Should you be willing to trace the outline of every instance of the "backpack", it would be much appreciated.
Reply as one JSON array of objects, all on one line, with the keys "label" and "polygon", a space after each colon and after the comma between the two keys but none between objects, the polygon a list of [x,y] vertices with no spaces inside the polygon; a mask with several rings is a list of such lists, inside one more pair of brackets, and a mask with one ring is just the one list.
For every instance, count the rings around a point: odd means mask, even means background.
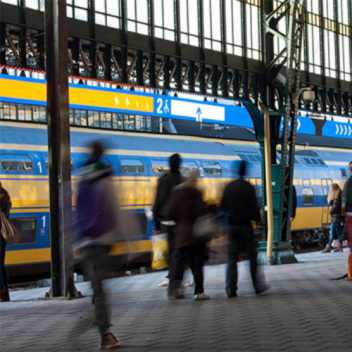
[{"label": "backpack", "polygon": [[102,226],[100,212],[101,214],[100,203],[100,197],[97,180],[92,182],[81,182],[79,186],[78,192],[77,203],[77,216],[78,238],[89,238],[94,239],[99,237],[103,234],[104,226]]},{"label": "backpack", "polygon": [[8,220],[5,214],[1,211],[0,212],[1,230],[1,234],[2,236],[5,240],[8,245],[14,245],[18,243],[20,239],[19,234],[17,230],[13,224]]}]

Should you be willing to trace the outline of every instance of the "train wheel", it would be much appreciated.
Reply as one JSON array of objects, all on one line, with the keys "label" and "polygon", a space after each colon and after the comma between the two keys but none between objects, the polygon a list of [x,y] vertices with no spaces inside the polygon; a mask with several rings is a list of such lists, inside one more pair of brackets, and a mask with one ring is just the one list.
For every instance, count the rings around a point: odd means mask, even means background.
[{"label": "train wheel", "polygon": [[326,241],[322,239],[318,241],[318,246],[321,247],[325,247]]},{"label": "train wheel", "polygon": [[294,245],[295,249],[300,250],[302,247],[302,242],[301,244],[299,237],[294,243]]}]

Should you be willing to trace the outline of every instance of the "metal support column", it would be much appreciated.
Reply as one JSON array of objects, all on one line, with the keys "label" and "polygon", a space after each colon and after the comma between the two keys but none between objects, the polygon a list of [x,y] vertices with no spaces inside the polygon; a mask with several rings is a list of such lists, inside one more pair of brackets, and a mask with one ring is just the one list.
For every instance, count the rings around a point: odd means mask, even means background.
[{"label": "metal support column", "polygon": [[48,129],[49,173],[50,213],[51,247],[51,269],[52,285],[50,291],[51,297],[73,297],[77,295],[73,278],[73,254],[72,241],[69,237],[69,229],[71,225],[72,214],[71,193],[71,168],[70,145],[69,107],[68,98],[68,71],[67,44],[66,0],[45,0],[45,24],[47,83],[47,107]]},{"label": "metal support column", "polygon": [[[274,218],[274,230],[272,255],[274,264],[280,264],[297,262],[292,250],[290,239],[290,215],[292,204],[293,189],[292,185],[293,179],[297,117],[297,108],[300,91],[300,74],[302,42],[302,34],[304,26],[304,12],[306,0],[286,0],[276,4],[276,8],[268,9],[263,9],[263,27],[265,39],[264,43],[270,42],[274,36],[285,40],[286,46],[278,55],[270,60],[272,47],[264,49],[264,57],[266,69],[267,85],[271,85],[270,80],[274,83],[276,94],[275,98],[269,90],[268,99],[269,106],[272,110],[270,114],[271,156],[272,185],[273,189],[272,199]],[[258,262],[262,264],[267,263],[267,242],[262,242],[259,249]],[[280,32],[278,23],[284,19],[288,24],[287,33]],[[278,109],[277,104],[281,98],[283,102],[283,107]],[[267,215],[263,210],[264,224]],[[280,131],[280,123],[282,119],[282,131]],[[279,155],[278,162],[276,155],[278,151]],[[265,199],[267,205],[269,200]]]}]

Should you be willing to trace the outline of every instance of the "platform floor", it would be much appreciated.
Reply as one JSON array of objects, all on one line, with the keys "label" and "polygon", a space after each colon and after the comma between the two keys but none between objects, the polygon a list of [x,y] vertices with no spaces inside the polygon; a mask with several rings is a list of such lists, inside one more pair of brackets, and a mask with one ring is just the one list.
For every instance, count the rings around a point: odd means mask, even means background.
[{"label": "platform floor", "polygon": [[[225,296],[224,283],[225,265],[209,266],[205,268],[205,290],[211,297],[210,301],[193,301],[193,288],[186,288],[186,300],[166,300],[166,289],[157,287],[166,273],[160,272],[113,279],[106,281],[112,311],[113,333],[122,340],[121,351],[308,351],[352,351],[352,283],[345,280],[333,281],[328,279],[341,276],[346,273],[348,249],[342,253],[313,253],[297,255],[298,264],[279,266],[263,267],[267,282],[271,284],[271,290],[261,295],[254,295],[248,270],[248,262],[240,263],[239,297],[230,299]],[[98,351],[99,336],[91,325],[86,332],[79,336],[77,327],[90,322],[93,312],[90,296],[81,299],[68,301],[57,300],[45,301],[39,300],[48,289],[42,288],[11,293],[12,302],[0,303],[0,351],[75,351],[78,347],[83,351]],[[81,283],[76,286],[85,295],[91,295],[89,283]]]}]

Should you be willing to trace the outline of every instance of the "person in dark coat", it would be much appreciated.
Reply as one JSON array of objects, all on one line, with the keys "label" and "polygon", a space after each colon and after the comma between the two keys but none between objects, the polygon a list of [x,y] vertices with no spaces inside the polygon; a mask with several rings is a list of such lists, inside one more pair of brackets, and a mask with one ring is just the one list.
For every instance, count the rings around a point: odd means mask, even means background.
[{"label": "person in dark coat", "polygon": [[238,255],[241,249],[246,249],[250,262],[250,269],[253,285],[256,293],[262,293],[270,287],[266,285],[259,285],[257,277],[257,256],[254,239],[254,234],[251,221],[261,222],[261,217],[254,187],[244,180],[246,169],[246,162],[242,161],[239,168],[239,178],[229,183],[225,189],[221,203],[221,210],[228,214],[229,224],[228,269],[227,267],[226,290],[228,297],[237,297],[237,284],[238,276],[237,267]]},{"label": "person in dark coat", "polygon": [[203,263],[204,259],[205,243],[200,241],[195,238],[193,233],[194,227],[197,217],[206,211],[206,205],[203,201],[201,192],[196,187],[196,182],[198,175],[198,170],[191,172],[187,180],[183,183],[176,187],[171,202],[168,218],[176,223],[174,234],[175,238],[174,266],[171,273],[170,282],[168,289],[168,298],[184,298],[184,295],[180,294],[179,289],[186,269],[189,265],[195,280],[194,300],[208,300],[209,296],[204,293]]},{"label": "person in dark coat", "polygon": [[[0,302],[10,301],[9,290],[8,283],[9,285],[9,279],[7,270],[5,264],[5,260],[6,248],[7,244],[4,238],[0,234],[0,293]],[[4,213],[7,218],[9,218],[10,210],[12,205],[10,196],[6,189],[3,188],[0,181],[0,210]],[[0,230],[2,226],[0,223]]]},{"label": "person in dark coat", "polygon": [[173,254],[175,249],[174,242],[173,225],[162,225],[161,222],[170,220],[167,216],[172,195],[173,189],[183,181],[183,178],[179,170],[181,162],[181,158],[179,154],[174,154],[169,158],[170,171],[167,175],[163,175],[159,180],[157,187],[155,202],[153,206],[154,230],[154,234],[158,235],[165,231],[168,236],[168,240],[169,252],[168,259],[169,273],[163,282],[158,285],[159,287],[168,286],[171,273],[173,269]]},{"label": "person in dark coat", "polygon": [[342,211],[342,191],[338,184],[333,183],[330,188],[329,197],[331,209],[330,211],[331,219],[330,236],[329,241],[325,249],[322,253],[326,253],[331,252],[332,246],[331,248],[332,241],[333,243],[335,233],[337,234],[339,241],[338,247],[334,252],[343,252],[342,245],[342,230],[341,223],[343,222]]}]

